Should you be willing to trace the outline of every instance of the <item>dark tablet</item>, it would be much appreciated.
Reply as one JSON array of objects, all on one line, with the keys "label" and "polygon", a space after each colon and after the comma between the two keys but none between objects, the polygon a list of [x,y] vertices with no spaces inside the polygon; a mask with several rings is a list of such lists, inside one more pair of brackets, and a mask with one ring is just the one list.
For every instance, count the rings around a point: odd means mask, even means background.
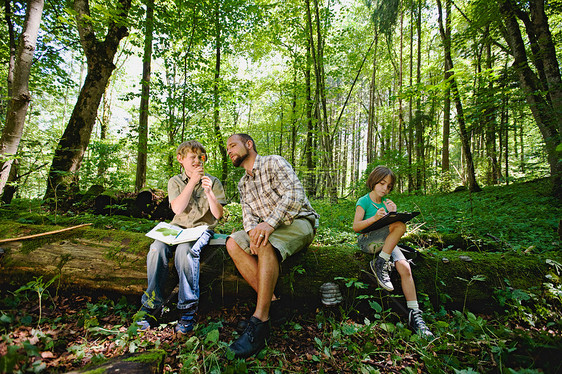
[{"label": "dark tablet", "polygon": [[389,212],[382,218],[372,224],[368,227],[361,231],[361,233],[367,233],[371,231],[376,230],[397,221],[406,222],[410,220],[420,214],[420,212]]}]

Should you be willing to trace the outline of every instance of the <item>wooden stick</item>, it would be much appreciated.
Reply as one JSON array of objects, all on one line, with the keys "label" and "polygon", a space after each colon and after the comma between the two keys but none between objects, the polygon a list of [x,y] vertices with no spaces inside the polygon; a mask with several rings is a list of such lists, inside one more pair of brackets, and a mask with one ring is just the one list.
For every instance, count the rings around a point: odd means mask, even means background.
[{"label": "wooden stick", "polygon": [[86,226],[93,225],[90,223],[86,223],[88,224],[83,224],[58,230],[42,233],[27,236],[15,238],[2,239],[1,238],[0,243],[4,243],[23,240],[35,238],[50,235],[67,231]]}]

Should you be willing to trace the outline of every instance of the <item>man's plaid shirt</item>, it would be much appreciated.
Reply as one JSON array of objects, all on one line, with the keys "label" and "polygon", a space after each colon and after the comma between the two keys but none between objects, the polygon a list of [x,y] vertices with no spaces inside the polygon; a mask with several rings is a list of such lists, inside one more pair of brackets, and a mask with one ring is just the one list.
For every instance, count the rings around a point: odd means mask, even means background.
[{"label": "man's plaid shirt", "polygon": [[254,228],[261,222],[265,222],[276,228],[282,224],[291,224],[295,218],[310,216],[319,217],[306,197],[303,187],[291,165],[282,157],[277,155],[265,156],[257,155],[253,166],[252,177],[247,173],[242,177],[238,185],[243,215],[243,223],[245,231],[248,232]]}]

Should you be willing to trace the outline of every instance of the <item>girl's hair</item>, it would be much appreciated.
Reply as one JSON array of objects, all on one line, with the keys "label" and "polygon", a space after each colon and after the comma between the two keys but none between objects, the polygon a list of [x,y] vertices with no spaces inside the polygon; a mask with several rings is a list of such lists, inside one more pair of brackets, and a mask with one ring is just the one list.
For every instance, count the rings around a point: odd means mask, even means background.
[{"label": "girl's hair", "polygon": [[382,181],[386,176],[390,176],[391,180],[390,187],[391,192],[393,188],[396,180],[396,177],[392,170],[387,167],[383,166],[377,166],[370,174],[367,180],[366,184],[370,191],[374,189],[375,185]]},{"label": "girl's hair", "polygon": [[204,155],[206,160],[206,151],[202,144],[197,141],[193,140],[189,140],[191,141],[186,141],[180,144],[177,149],[176,154],[182,157],[182,158],[186,157],[187,153],[190,152],[201,155],[200,154]]}]

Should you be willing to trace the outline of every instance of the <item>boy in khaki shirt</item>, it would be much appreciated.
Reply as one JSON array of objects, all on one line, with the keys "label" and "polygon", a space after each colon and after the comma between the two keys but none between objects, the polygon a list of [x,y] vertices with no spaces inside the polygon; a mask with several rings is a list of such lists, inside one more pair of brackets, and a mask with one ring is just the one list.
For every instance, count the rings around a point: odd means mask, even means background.
[{"label": "boy in khaki shirt", "polygon": [[199,293],[199,262],[201,248],[207,244],[213,234],[211,230],[216,226],[223,213],[223,207],[226,203],[225,193],[221,182],[215,177],[204,172],[203,166],[207,156],[204,148],[198,141],[188,141],[179,145],[177,152],[177,159],[184,169],[182,173],[171,178],[168,183],[168,196],[171,207],[175,215],[171,223],[186,228],[208,225],[209,229],[195,242],[187,242],[172,246],[156,240],[150,247],[147,257],[147,268],[148,288],[141,298],[142,304],[142,310],[146,312],[144,319],[138,322],[139,328],[143,330],[149,329],[156,321],[154,311],[162,305],[164,299],[163,292],[168,273],[168,261],[175,254],[174,260],[179,279],[178,306],[181,316],[175,328],[175,332],[179,334],[187,333],[193,329],[194,319],[198,307]]}]

